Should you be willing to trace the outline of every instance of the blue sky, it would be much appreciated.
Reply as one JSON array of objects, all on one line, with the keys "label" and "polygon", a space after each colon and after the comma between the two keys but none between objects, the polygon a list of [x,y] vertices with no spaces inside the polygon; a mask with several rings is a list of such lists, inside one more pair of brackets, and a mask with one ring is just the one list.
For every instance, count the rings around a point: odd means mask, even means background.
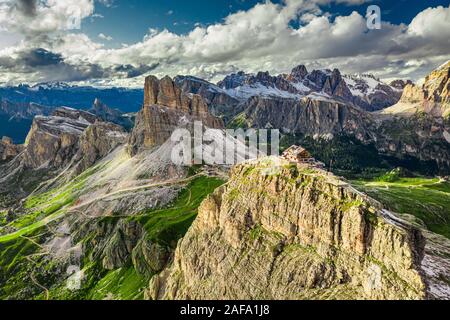
[{"label": "blue sky", "polygon": [[97,12],[105,18],[92,19],[83,25],[83,30],[92,36],[96,36],[100,33],[109,34],[114,38],[116,44],[126,43],[130,44],[137,41],[141,40],[150,28],[162,29],[166,28],[171,31],[180,34],[188,32],[193,29],[196,23],[207,25],[219,22],[231,13],[240,10],[247,10],[255,5],[259,1],[253,0],[233,0],[229,1],[219,0],[196,0],[192,1],[170,0],[153,0],[149,1],[135,0],[117,0],[110,6],[105,6],[99,5]]},{"label": "blue sky", "polygon": [[[189,32],[199,23],[206,26],[211,24],[218,23],[231,13],[252,8],[256,3],[265,1],[251,0],[153,0],[148,1],[136,0],[116,0],[109,6],[99,5],[95,11],[104,18],[95,18],[85,21],[82,31],[95,38],[101,33],[113,37],[112,41],[106,43],[111,46],[119,46],[123,43],[131,44],[140,40],[147,34],[149,28],[162,29],[167,29],[174,33],[181,34]],[[374,0],[369,3],[379,5],[382,10],[382,19],[396,24],[404,23],[408,24],[421,11],[429,7],[435,7],[441,5],[448,5],[450,1],[440,0]],[[328,4],[321,7],[334,15],[347,15],[354,11],[364,15],[367,9],[368,4],[360,5],[336,4]],[[279,4],[282,1],[271,1]]]},{"label": "blue sky", "polygon": [[[249,0],[150,0],[0,0],[0,84],[33,83],[44,81],[64,81],[99,85],[142,86],[143,78],[151,73],[157,76],[193,75],[215,82],[232,72],[243,70],[247,72],[268,71],[273,74],[288,72],[298,64],[305,64],[308,69],[321,68],[338,68],[345,73],[371,73],[387,81],[398,78],[418,80],[450,58],[450,2],[441,0],[269,0],[265,1]],[[366,14],[368,6],[376,4],[381,8],[383,24],[378,30],[368,28]]]}]

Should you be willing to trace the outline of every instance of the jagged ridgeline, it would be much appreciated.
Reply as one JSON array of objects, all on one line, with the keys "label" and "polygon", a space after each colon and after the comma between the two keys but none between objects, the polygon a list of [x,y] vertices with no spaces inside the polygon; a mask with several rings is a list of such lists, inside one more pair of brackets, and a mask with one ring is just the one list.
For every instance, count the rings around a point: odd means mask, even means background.
[{"label": "jagged ridgeline", "polygon": [[[0,297],[4,299],[141,299],[151,278],[166,266],[179,240],[183,236],[195,218],[198,206],[204,198],[224,182],[220,168],[209,172],[200,167],[190,168],[174,165],[171,160],[172,142],[166,140],[180,120],[186,125],[195,120],[220,127],[222,122],[209,115],[207,107],[200,96],[183,95],[170,78],[164,78],[154,92],[156,101],[146,102],[131,135],[118,125],[102,121],[98,113],[107,109],[97,100],[91,113],[68,108],[59,108],[50,115],[35,117],[25,145],[16,146],[8,139],[2,140],[2,152],[1,181],[2,209],[0,217]],[[156,129],[151,126],[157,119],[161,119]],[[146,117],[146,110],[152,109],[152,117]],[[151,77],[147,79],[147,86],[152,81],[160,81]],[[171,120],[174,127],[168,127]]]},{"label": "jagged ridgeline", "polygon": [[[194,121],[201,121],[205,126],[222,130],[225,123],[239,113],[244,125],[260,129],[259,120],[281,125],[282,111],[291,112],[292,97],[278,105],[278,115],[271,116],[265,111],[276,106],[278,98],[266,97],[243,99],[240,95],[229,96],[239,88],[231,79],[206,96],[205,87],[191,86],[182,79],[147,77],[145,85],[144,103],[131,132],[108,121],[101,103],[96,101],[96,113],[59,108],[48,116],[35,117],[25,145],[15,145],[8,138],[1,141],[0,191],[0,298],[5,299],[260,299],[408,299],[449,298],[449,245],[447,239],[427,231],[418,222],[408,223],[383,208],[381,204],[354,189],[345,181],[311,164],[301,164],[274,157],[246,162],[231,169],[220,166],[180,166],[170,161],[174,143],[168,139],[175,128],[191,129]],[[342,131],[352,132],[355,137],[372,137],[376,134],[361,127],[373,116],[355,105],[347,106],[342,99],[348,94],[339,72],[316,72],[312,75],[298,67],[293,78],[287,77],[284,81],[311,86],[315,91],[297,99],[298,121],[285,124],[313,130],[312,123],[326,118],[313,134],[336,134]],[[320,89],[340,97],[337,102],[316,97]],[[270,83],[273,79],[265,73],[256,78]],[[237,75],[251,86],[255,78]]]},{"label": "jagged ridgeline", "polygon": [[450,174],[450,122],[449,113],[450,61],[429,74],[422,88],[409,82],[395,81],[388,86],[372,75],[343,75],[337,70],[317,70],[309,71],[302,65],[294,68],[291,73],[272,76],[266,72],[248,74],[241,72],[228,76],[216,85],[193,77],[177,77],[176,80],[185,92],[198,93],[208,102],[213,113],[222,117],[228,127],[272,128],[281,129],[288,147],[292,144],[306,144],[315,157],[328,164],[332,161],[336,169],[360,173],[364,171],[386,170],[401,166],[422,174],[435,174],[446,175]]}]

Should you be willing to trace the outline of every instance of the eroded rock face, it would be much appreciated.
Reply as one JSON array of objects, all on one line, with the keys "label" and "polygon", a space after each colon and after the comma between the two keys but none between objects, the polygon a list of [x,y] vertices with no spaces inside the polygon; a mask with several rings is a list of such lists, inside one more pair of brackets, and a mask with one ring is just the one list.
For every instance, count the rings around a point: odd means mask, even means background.
[{"label": "eroded rock face", "polygon": [[349,105],[355,106],[367,111],[376,111],[393,105],[399,101],[402,90],[384,83],[372,75],[368,74],[364,75],[342,75],[338,69],[328,69],[308,71],[304,65],[300,65],[292,69],[291,74],[283,74],[276,76],[272,76],[267,72],[259,72],[256,74],[247,74],[240,72],[228,76],[216,85],[226,93],[235,96],[241,100],[246,100],[255,96],[294,98],[299,99],[306,97],[332,100]]},{"label": "eroded rock face", "polygon": [[232,170],[230,182],[218,189],[201,204],[198,217],[183,239],[179,242],[172,265],[150,281],[147,297],[153,299],[421,299],[426,298],[426,285],[419,270],[424,248],[423,237],[419,231],[395,219],[376,202],[356,191],[332,175],[311,167],[290,164],[274,157],[239,165]]},{"label": "eroded rock face", "polygon": [[111,123],[103,122],[96,122],[85,129],[80,137],[79,142],[79,148],[74,160],[79,162],[76,167],[76,174],[80,173],[92,166],[96,162],[107,155],[119,145],[126,143],[128,136],[122,127]]},{"label": "eroded rock face", "polygon": [[26,167],[37,168],[42,166],[49,167],[59,167],[71,163],[73,156],[78,152],[78,145],[80,137],[86,128],[96,120],[95,116],[89,113],[68,108],[61,108],[54,111],[52,116],[47,117],[43,116],[37,116],[35,117],[30,131],[25,142],[26,150],[23,161]]},{"label": "eroded rock face", "polygon": [[133,118],[127,116],[123,114],[120,110],[111,108],[104,104],[101,100],[97,98],[94,102],[92,106],[89,110],[89,112],[95,115],[103,121],[113,123],[121,126],[125,128],[125,129],[129,129],[133,127],[134,123],[133,122]]},{"label": "eroded rock face", "polygon": [[181,89],[170,77],[166,77],[160,80],[153,76],[148,76],[145,81],[144,102],[143,109],[137,114],[135,126],[132,132],[129,143],[129,152],[132,156],[144,149],[148,149],[162,144],[169,139],[171,135],[176,128],[183,128],[195,121],[200,121],[206,126],[212,128],[223,128],[223,121],[208,114],[208,107],[206,103],[200,95],[184,93]]},{"label": "eroded rock face", "polygon": [[12,140],[8,137],[3,137],[0,141],[0,162],[5,162],[10,160],[17,156],[19,153],[23,151],[23,146],[14,144]]},{"label": "eroded rock face", "polygon": [[195,77],[189,76],[177,76],[174,80],[180,87],[183,92],[186,93],[198,94],[203,98],[208,105],[208,109],[210,113],[216,116],[225,116],[229,114],[233,113],[233,108],[240,102],[233,98],[224,92],[218,87],[213,84],[201,79]]},{"label": "eroded rock face", "polygon": [[116,224],[110,221],[103,221],[99,222],[87,221],[79,225],[77,222],[74,226],[74,239],[82,239],[88,234],[92,237],[91,241],[84,244],[84,250],[91,252],[90,260],[101,261],[102,267],[108,270],[112,270],[123,267],[130,263],[132,263],[138,274],[150,276],[160,271],[165,267],[170,255],[171,250],[167,247],[154,242],[149,239],[145,231],[139,223],[132,221],[119,220]]},{"label": "eroded rock face", "polygon": [[439,108],[442,114],[442,115],[446,116],[450,111],[450,61],[439,68],[433,71],[430,75],[426,77],[425,82],[423,88],[425,98],[430,105],[427,105],[426,108]]},{"label": "eroded rock face", "polygon": [[446,117],[450,112],[450,61],[449,61],[432,72],[426,77],[423,86],[420,87],[412,84],[406,85],[400,102],[414,104],[419,104],[420,106],[419,110],[427,113],[435,117]]},{"label": "eroded rock face", "polygon": [[[242,118],[246,126],[253,128],[273,128],[280,129],[283,134],[296,134],[329,140],[339,135],[352,136],[366,145],[373,144],[381,154],[395,157],[401,159],[414,158],[421,161],[429,161],[434,170],[448,172],[450,165],[450,145],[447,139],[450,129],[449,124],[444,121],[437,121],[430,116],[413,115],[407,118],[399,117],[382,117],[377,114],[369,113],[352,106],[337,102],[304,98],[300,100],[290,99],[271,99],[260,97],[253,97],[245,103],[240,105],[243,109]],[[409,91],[407,85],[405,92]]]},{"label": "eroded rock face", "polygon": [[409,84],[405,86],[402,97],[401,98],[401,102],[406,103],[419,103],[424,101],[425,97],[424,93],[421,89],[421,88],[413,84]]},{"label": "eroded rock face", "polygon": [[413,114],[408,117],[394,117],[378,122],[377,126],[373,129],[376,134],[375,144],[380,153],[385,154],[392,155],[400,159],[411,157],[423,161],[427,161],[430,167],[434,166],[445,175],[450,169],[450,140],[446,138],[450,129],[450,124],[435,118],[431,115],[427,114]]},{"label": "eroded rock face", "polygon": [[370,116],[358,109],[341,103],[316,100],[305,98],[300,100],[284,99],[267,99],[255,97],[247,102],[245,106],[245,118],[248,125],[254,128],[278,128],[287,133],[299,133],[312,136],[317,135],[332,135],[344,132],[360,137],[360,140],[371,140],[371,133],[367,130],[367,126]]}]

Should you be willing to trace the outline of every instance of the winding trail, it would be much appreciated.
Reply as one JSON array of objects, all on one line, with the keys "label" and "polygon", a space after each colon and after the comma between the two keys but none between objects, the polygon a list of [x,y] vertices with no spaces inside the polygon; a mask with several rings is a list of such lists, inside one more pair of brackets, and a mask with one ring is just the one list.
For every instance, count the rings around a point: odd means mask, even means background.
[{"label": "winding trail", "polygon": [[14,232],[0,236],[0,243],[8,242],[17,238],[25,235],[41,227],[45,226],[67,214],[70,214],[74,212],[80,212],[80,208],[81,209],[97,201],[109,198],[113,196],[125,193],[142,190],[159,187],[173,185],[182,184],[187,183],[201,176],[208,176],[208,172],[201,172],[186,178],[166,181],[157,183],[148,184],[140,186],[127,188],[119,190],[93,198],[83,203],[79,204],[75,206],[65,206],[60,209],[54,213],[32,224],[22,228]]}]

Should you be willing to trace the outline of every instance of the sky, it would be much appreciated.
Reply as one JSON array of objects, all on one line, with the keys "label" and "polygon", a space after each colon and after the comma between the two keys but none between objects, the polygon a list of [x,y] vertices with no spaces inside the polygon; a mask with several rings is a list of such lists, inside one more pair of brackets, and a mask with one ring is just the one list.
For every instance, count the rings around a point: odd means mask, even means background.
[{"label": "sky", "polygon": [[[150,74],[158,76],[194,75],[216,83],[227,74],[242,70],[246,72],[268,71],[274,74],[287,73],[296,65],[305,64],[308,69],[338,68],[344,73],[371,73],[387,81],[394,79],[410,79],[417,81],[450,58],[450,1],[436,0],[275,0],[268,1],[246,0],[41,0],[0,0],[0,84],[5,85],[51,81],[62,81],[96,85],[142,87],[144,77]],[[370,5],[380,6],[382,22],[380,29],[368,29],[366,13]]]}]

